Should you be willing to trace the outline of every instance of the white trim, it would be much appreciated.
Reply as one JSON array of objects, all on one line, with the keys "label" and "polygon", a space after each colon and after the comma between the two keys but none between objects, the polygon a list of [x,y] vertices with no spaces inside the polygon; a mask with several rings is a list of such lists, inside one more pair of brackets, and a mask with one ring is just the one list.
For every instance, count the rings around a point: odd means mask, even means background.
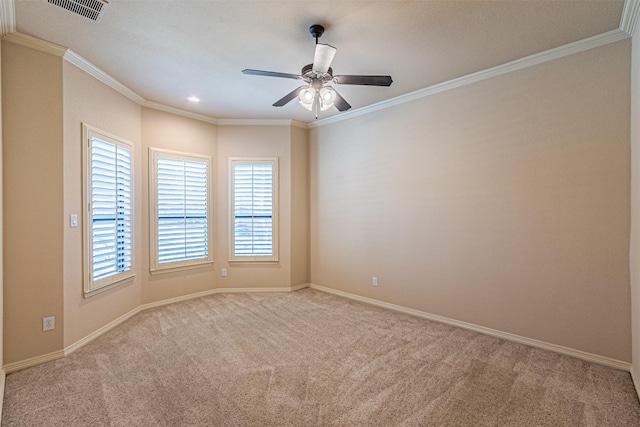
[{"label": "white trim", "polygon": [[59,350],[47,354],[41,355],[20,361],[4,365],[4,370],[6,374],[7,374],[38,365],[62,358],[66,355],[64,350]]},{"label": "white trim", "polygon": [[216,293],[274,293],[291,292],[295,290],[291,287],[263,287],[261,288],[218,288]]},{"label": "white trim", "polygon": [[640,0],[625,0],[619,28],[622,31],[626,33],[630,36],[633,36],[640,14]]},{"label": "white trim", "polygon": [[[16,28],[15,5],[15,0],[0,0],[0,37],[1,37],[9,33],[15,32]],[[0,404],[0,421],[1,419],[1,402]]]},{"label": "white trim", "polygon": [[137,314],[142,310],[140,306],[124,314],[110,322],[98,329],[81,339],[70,345],[63,350],[64,356],[68,355],[92,341],[107,332],[111,330],[122,323],[128,320],[132,317]]},{"label": "white trim", "polygon": [[218,124],[224,126],[290,126],[299,127],[304,129],[308,129],[309,125],[305,123],[294,120],[288,119],[218,119]]},{"label": "white trim", "polygon": [[[278,292],[293,292],[310,286],[309,282],[304,284],[288,287],[243,288],[218,288],[159,301],[143,304],[135,308],[110,322],[72,344],[61,350],[43,355],[4,365],[4,369],[0,381],[3,381],[4,375],[51,361],[65,357],[138,314],[144,311],[171,304],[221,293],[255,293]],[[0,422],[1,420],[1,402],[0,404]],[[5,385],[1,382],[0,387]]]},{"label": "white trim", "polygon": [[304,283],[299,285],[294,286],[290,286],[292,287],[290,288],[292,292],[311,287],[311,283]]},{"label": "white trim", "polygon": [[145,99],[127,87],[105,72],[70,49],[67,49],[63,57],[68,62],[74,65],[85,72],[118,92],[138,104],[142,105],[145,101]]},{"label": "white trim", "polygon": [[1,425],[2,417],[3,405],[5,389],[6,381],[6,373],[4,369],[0,372],[0,423]]},{"label": "white trim", "polygon": [[638,397],[640,400],[640,373],[637,372],[637,366],[632,365],[630,371],[631,377]]},{"label": "white trim", "polygon": [[[41,39],[17,32],[12,32],[3,36],[3,39],[11,42],[61,57],[69,63],[74,65],[80,69],[141,106],[157,110],[168,112],[176,115],[214,124],[218,123],[218,119],[207,116],[191,112],[168,106],[147,100],[105,72],[70,49],[64,47]],[[1,3],[7,0],[0,0]]]},{"label": "white trim", "polygon": [[144,311],[175,303],[184,301],[203,297],[211,295],[218,293],[218,289],[209,290],[200,292],[176,297],[164,300],[148,303],[144,304],[140,306],[140,312]]},{"label": "white trim", "polygon": [[337,290],[312,283],[310,287],[317,290],[333,294],[354,300],[377,306],[412,315],[445,324],[462,328],[483,334],[526,345],[573,357],[590,362],[621,370],[630,371],[631,367],[630,363],[570,348],[529,338],[481,326],[445,317],[365,297]]},{"label": "white trim", "polygon": [[219,119],[187,111],[146,100],[74,52],[62,46],[27,35],[13,32],[5,35],[3,39],[62,57],[135,102],[142,106],[214,124],[225,125],[267,125],[294,126],[306,129],[314,128],[367,114],[477,82],[511,72],[626,39],[632,33],[640,13],[640,0],[626,0],[621,21],[621,29],[616,29],[497,66],[390,99],[309,123],[286,119]]},{"label": "white trim", "polygon": [[3,36],[3,40],[5,40],[20,45],[54,55],[59,57],[63,57],[68,49],[63,46],[18,32],[13,32]]},{"label": "white trim", "polygon": [[170,113],[184,117],[189,118],[213,124],[218,124],[219,120],[215,118],[187,111],[173,107],[151,101],[145,100],[141,105],[141,106],[156,110],[162,111]]},{"label": "white trim", "polygon": [[545,51],[477,72],[419,90],[358,109],[352,110],[310,123],[308,128],[314,128],[342,121],[347,119],[364,115],[450,90],[515,71],[533,66],[591,49],[629,38],[629,34],[618,29],[607,32]]}]

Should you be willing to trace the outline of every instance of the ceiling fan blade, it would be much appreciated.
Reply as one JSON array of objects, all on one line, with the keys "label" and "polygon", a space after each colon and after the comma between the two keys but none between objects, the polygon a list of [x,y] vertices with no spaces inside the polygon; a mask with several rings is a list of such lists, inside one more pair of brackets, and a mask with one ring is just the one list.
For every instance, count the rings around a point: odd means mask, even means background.
[{"label": "ceiling fan blade", "polygon": [[326,44],[316,44],[316,48],[314,58],[312,69],[319,73],[326,73],[328,70],[335,55],[337,50],[336,48]]},{"label": "ceiling fan blade", "polygon": [[271,77],[275,77],[295,79],[302,79],[302,76],[299,75],[283,73],[267,71],[248,69],[244,69],[246,70],[242,70],[242,73],[248,75],[266,76]]},{"label": "ceiling fan blade", "polygon": [[345,111],[351,108],[351,105],[336,91],[332,88],[335,92],[335,96],[334,105],[340,112]]},{"label": "ceiling fan blade", "polygon": [[391,76],[363,75],[337,75],[339,76],[334,76],[333,81],[339,84],[361,85],[384,86],[390,86],[392,82]]},{"label": "ceiling fan blade", "polygon": [[291,92],[273,104],[273,106],[277,107],[281,107],[285,105],[298,96],[299,91],[308,86],[302,86],[295,89]]}]

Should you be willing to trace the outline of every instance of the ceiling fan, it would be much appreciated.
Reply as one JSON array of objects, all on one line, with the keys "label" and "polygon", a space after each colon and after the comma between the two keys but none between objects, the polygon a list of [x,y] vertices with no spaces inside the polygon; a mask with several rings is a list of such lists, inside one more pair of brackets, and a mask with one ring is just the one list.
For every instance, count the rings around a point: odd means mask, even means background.
[{"label": "ceiling fan", "polygon": [[282,107],[297,97],[300,104],[305,108],[311,111],[315,108],[315,115],[317,120],[318,111],[324,111],[334,106],[341,112],[350,109],[351,105],[332,87],[326,83],[332,82],[338,84],[381,86],[390,86],[392,82],[391,76],[371,75],[333,75],[333,71],[330,65],[337,51],[335,47],[325,44],[319,44],[318,40],[324,32],[324,27],[318,24],[310,26],[309,31],[316,40],[316,48],[313,63],[303,67],[300,75],[249,69],[242,70],[242,74],[295,79],[304,81],[305,85],[298,87],[272,105],[276,107]]}]

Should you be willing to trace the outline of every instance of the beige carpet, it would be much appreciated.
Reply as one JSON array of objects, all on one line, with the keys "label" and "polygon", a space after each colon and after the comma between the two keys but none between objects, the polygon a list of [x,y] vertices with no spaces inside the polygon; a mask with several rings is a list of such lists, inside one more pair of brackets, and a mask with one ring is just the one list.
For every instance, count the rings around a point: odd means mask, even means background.
[{"label": "beige carpet", "polygon": [[225,294],[196,299],[144,312],[64,359],[7,375],[2,426],[426,426],[640,426],[640,406],[628,373],[352,301],[309,289],[287,294]]}]

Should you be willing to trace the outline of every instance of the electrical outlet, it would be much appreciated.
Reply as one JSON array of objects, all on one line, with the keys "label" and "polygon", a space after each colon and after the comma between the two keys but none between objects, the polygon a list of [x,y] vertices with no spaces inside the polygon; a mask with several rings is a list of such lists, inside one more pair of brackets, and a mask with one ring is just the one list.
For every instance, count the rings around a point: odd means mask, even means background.
[{"label": "electrical outlet", "polygon": [[372,281],[372,285],[374,286],[378,286],[378,279],[377,277],[373,277]]},{"label": "electrical outlet", "polygon": [[221,273],[222,277],[226,277],[227,275],[227,270],[226,268],[222,268],[221,271]]},{"label": "electrical outlet", "polygon": [[43,318],[43,331],[55,330],[55,317],[53,316],[49,317],[47,317]]}]

